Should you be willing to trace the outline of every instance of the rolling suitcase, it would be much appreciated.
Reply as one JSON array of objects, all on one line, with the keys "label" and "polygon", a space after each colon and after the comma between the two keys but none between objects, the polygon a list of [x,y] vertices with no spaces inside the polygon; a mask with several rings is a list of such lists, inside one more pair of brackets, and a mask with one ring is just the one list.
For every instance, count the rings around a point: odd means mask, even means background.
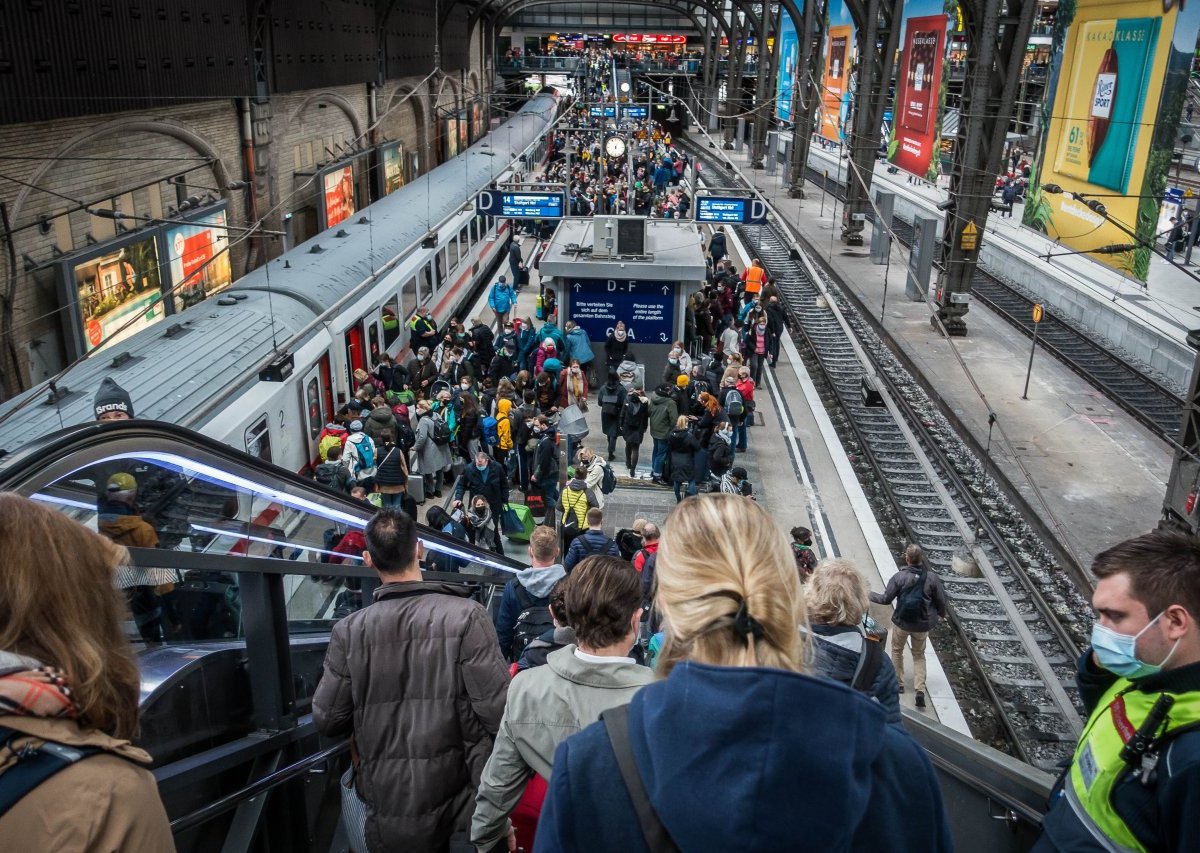
[{"label": "rolling suitcase", "polygon": [[415,462],[415,454],[410,454],[409,468],[410,474],[407,481],[407,491],[413,498],[416,503],[420,504],[425,501],[425,482],[422,475],[417,469]]}]

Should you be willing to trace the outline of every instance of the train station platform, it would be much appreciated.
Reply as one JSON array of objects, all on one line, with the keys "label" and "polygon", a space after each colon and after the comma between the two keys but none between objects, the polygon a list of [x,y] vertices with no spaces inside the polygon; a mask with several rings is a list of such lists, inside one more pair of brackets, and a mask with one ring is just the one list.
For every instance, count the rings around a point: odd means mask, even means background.
[{"label": "train station platform", "polygon": [[[890,267],[873,265],[866,248],[848,248],[838,240],[842,210],[831,194],[823,199],[820,184],[809,181],[807,200],[788,199],[781,169],[774,175],[749,170],[748,151],[711,151],[710,160],[726,156],[743,177],[757,187],[820,267],[874,316],[903,359],[923,377],[926,387],[978,448],[989,447],[992,462],[1078,564],[1088,568],[1094,555],[1108,546],[1156,526],[1171,464],[1171,447],[1061,363],[1042,352],[1035,355],[1027,399],[1021,398],[1030,348],[1029,339],[982,306],[974,303],[968,316],[969,335],[948,340],[930,326],[931,306],[905,299],[904,290],[908,250],[893,240]],[[1154,295],[1159,286],[1185,290],[1185,284],[1162,282],[1167,269],[1155,262],[1149,293],[1126,282],[1120,289],[1122,310],[1142,311],[1137,296]],[[934,189],[911,186],[880,169],[874,178],[903,196],[934,206]],[[1069,269],[1079,285],[1105,286],[1105,268],[1090,261],[1074,261]],[[1034,234],[989,217],[989,237],[996,242],[1037,239]],[[1176,308],[1179,336],[1188,314]],[[1035,261],[1039,248],[1032,245],[1023,252]],[[824,163],[824,152],[817,152],[813,162]],[[992,411],[997,421],[988,427]]]},{"label": "train station platform", "polygon": [[[1188,330],[1200,327],[1200,248],[1192,252],[1192,264],[1168,264],[1161,256],[1152,258],[1147,283],[1142,283],[1086,254],[1061,255],[1069,249],[1022,224],[1023,203],[1015,203],[1011,218],[993,212],[988,218],[980,255],[982,265],[991,273],[1019,285],[1043,300],[1050,311],[1100,335],[1168,379],[1181,392],[1188,388],[1196,353],[1185,343]],[[885,163],[876,163],[872,187],[896,193],[895,215],[911,222],[915,213],[943,221],[945,214],[936,206],[948,199],[948,177],[942,175],[937,184],[911,179],[905,172],[889,173]],[[829,186],[847,183],[848,164],[838,149],[824,149],[814,144],[809,157],[809,167],[829,176]],[[754,177],[769,193],[777,186],[776,178],[760,172]],[[814,197],[803,203],[820,202],[821,182],[809,180]],[[834,201],[829,194],[826,207]]]}]

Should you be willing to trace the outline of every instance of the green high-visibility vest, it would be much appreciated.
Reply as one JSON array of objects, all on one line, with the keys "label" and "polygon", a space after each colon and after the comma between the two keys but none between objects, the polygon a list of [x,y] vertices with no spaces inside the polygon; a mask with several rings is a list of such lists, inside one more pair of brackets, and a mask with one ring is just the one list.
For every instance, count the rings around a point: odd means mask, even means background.
[{"label": "green high-visibility vest", "polygon": [[[1122,749],[1139,729],[1162,694],[1142,692],[1128,679],[1120,678],[1107,691],[1090,716],[1079,741],[1063,794],[1074,812],[1103,850],[1121,853],[1147,850],[1113,807],[1111,799],[1116,784],[1130,767],[1120,756]],[[1155,736],[1161,738],[1178,729],[1196,724],[1200,719],[1200,692],[1173,693],[1175,700],[1165,724]]]}]

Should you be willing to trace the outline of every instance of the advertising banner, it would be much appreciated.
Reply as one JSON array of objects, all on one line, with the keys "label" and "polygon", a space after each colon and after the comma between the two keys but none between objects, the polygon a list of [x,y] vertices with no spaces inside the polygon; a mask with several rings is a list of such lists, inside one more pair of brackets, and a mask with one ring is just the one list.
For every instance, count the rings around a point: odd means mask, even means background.
[{"label": "advertising banner", "polygon": [[[1044,146],[1033,168],[1022,223],[1044,233],[1078,252],[1113,244],[1138,244],[1139,248],[1120,254],[1093,257],[1143,282],[1147,278],[1153,245],[1159,236],[1159,205],[1164,195],[1200,21],[1200,6],[1167,5],[1158,0],[1113,3],[1082,0],[1059,7],[1047,97],[1043,104]],[[1106,213],[1097,212],[1070,194],[1102,195]],[[1062,192],[1044,192],[1045,185],[1061,188]]]},{"label": "advertising banner", "polygon": [[81,355],[102,345],[121,340],[163,319],[165,315],[156,236],[155,232],[146,232],[135,239],[100,247],[90,252],[67,260],[63,267],[68,291],[73,291],[71,322],[76,325],[69,337],[79,343],[77,355]]},{"label": "advertising banner", "polygon": [[[854,38],[854,26],[846,24],[831,24],[828,31],[826,50],[826,62],[822,96],[820,135],[833,142],[841,142],[849,108],[849,81]],[[846,7],[842,2],[839,7],[844,11]],[[834,11],[831,4],[830,13],[832,18]]]},{"label": "advertising banner", "polygon": [[323,229],[331,228],[353,215],[356,209],[355,202],[353,167],[349,164],[332,169],[324,174],[322,183],[324,220]]},{"label": "advertising banner", "polygon": [[459,152],[459,143],[458,118],[448,118],[443,121],[444,132],[443,133],[444,157],[443,162],[456,157]]},{"label": "advertising banner", "polygon": [[227,215],[224,209],[199,217],[193,224],[168,226],[164,228],[174,312],[181,311],[230,286],[232,279],[228,242]]},{"label": "advertising banner", "polygon": [[783,121],[792,121],[793,100],[798,69],[798,40],[796,30],[790,15],[785,9],[781,15],[779,62],[776,96],[776,116]]},{"label": "advertising banner", "polygon": [[383,146],[380,150],[380,166],[382,178],[381,187],[381,195],[385,197],[405,185],[405,169],[404,150],[401,143],[397,142]]},{"label": "advertising banner", "polygon": [[939,150],[940,125],[939,116],[942,99],[942,79],[946,47],[947,17],[943,12],[934,15],[907,18],[902,36],[902,54],[898,73],[894,123],[888,147],[888,159],[894,165],[923,179],[934,180],[940,172],[940,163],[936,155]]},{"label": "advertising banner", "polygon": [[458,112],[458,148],[459,152],[466,151],[470,144],[469,133],[470,129],[469,124],[468,111],[464,109]]},{"label": "advertising banner", "polygon": [[471,138],[472,144],[484,136],[487,131],[484,119],[484,106],[481,100],[477,100],[471,104]]}]

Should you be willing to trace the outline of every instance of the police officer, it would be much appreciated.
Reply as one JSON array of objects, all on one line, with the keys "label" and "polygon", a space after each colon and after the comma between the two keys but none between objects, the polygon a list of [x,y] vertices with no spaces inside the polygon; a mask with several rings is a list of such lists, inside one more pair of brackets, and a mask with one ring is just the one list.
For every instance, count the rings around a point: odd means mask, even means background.
[{"label": "police officer", "polygon": [[1078,662],[1077,683],[1089,715],[1071,764],[1056,790],[1034,853],[1098,851],[1200,850],[1200,659],[1200,538],[1173,532],[1154,532],[1123,542],[1096,556],[1092,569],[1098,580],[1092,599],[1098,617],[1093,627],[1092,646]]}]

